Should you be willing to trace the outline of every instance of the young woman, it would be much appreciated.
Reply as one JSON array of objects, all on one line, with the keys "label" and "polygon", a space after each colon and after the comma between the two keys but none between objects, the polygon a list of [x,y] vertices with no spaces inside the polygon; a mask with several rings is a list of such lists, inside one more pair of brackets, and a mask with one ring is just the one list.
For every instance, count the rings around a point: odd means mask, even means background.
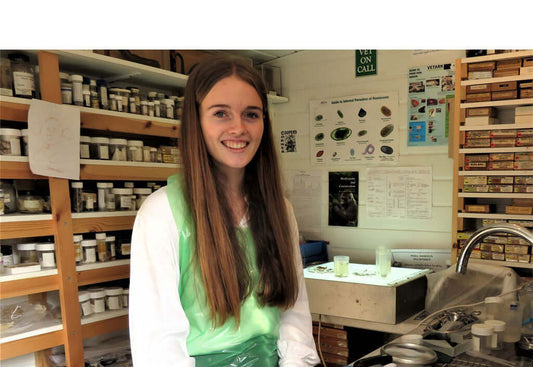
[{"label": "young woman", "polygon": [[298,231],[291,205],[283,196],[264,83],[256,71],[243,60],[224,57],[215,57],[198,65],[190,76],[185,93],[181,144],[183,164],[182,172],[169,178],[167,185],[146,199],[135,220],[132,241],[129,314],[131,347],[135,367],[240,366],[314,366],[319,363],[312,334],[311,320],[298,245]]}]

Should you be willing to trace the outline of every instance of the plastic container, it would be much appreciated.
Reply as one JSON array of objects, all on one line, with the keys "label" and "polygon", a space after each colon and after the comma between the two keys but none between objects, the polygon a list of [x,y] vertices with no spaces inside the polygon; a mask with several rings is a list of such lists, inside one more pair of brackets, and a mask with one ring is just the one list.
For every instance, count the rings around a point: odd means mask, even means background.
[{"label": "plastic container", "polygon": [[82,92],[83,96],[83,106],[86,107],[91,107],[91,94],[89,90],[85,90]]},{"label": "plastic container", "polygon": [[386,248],[376,248],[376,256],[375,260],[376,262],[376,274],[382,277],[386,277],[390,274],[391,270],[391,266],[392,256],[391,250]]},{"label": "plastic container", "polygon": [[502,320],[504,305],[504,301],[502,297],[495,296],[497,297],[486,297],[484,303],[485,301],[485,320]]},{"label": "plastic container", "polygon": [[110,255],[110,260],[116,260],[116,247],[115,249],[116,241],[115,236],[107,236],[105,240],[107,250]]},{"label": "plastic container", "polygon": [[148,116],[150,117],[154,117],[154,102],[150,101],[146,101],[147,105]]},{"label": "plastic container", "polygon": [[15,53],[7,55],[10,61],[13,79],[14,96],[24,98],[36,98],[35,81],[33,67],[30,65],[28,56],[20,53]]},{"label": "plastic container", "polygon": [[72,105],[73,103],[73,85],[74,84],[66,82],[68,83],[61,83],[61,94],[62,104]]},{"label": "plastic container", "polygon": [[98,182],[97,185],[98,207],[98,211],[115,211],[115,197],[112,191],[113,187],[113,183],[107,182]]},{"label": "plastic container", "polygon": [[127,140],[125,139],[121,139],[113,138],[115,139],[110,139],[109,144],[109,149],[110,159],[116,161],[127,161]]},{"label": "plastic container", "polygon": [[83,106],[83,76],[81,75],[73,74],[75,75],[71,75],[72,87],[72,101],[74,105]]},{"label": "plastic container", "polygon": [[56,268],[55,253],[55,247],[54,243],[39,243],[35,246],[38,253],[39,261],[41,268],[46,269],[51,269]]},{"label": "plastic container", "polygon": [[91,137],[87,136],[80,136],[80,158],[83,159],[91,159],[90,152]]},{"label": "plastic container", "polygon": [[115,196],[115,210],[123,211],[127,211],[132,210],[132,201],[133,189],[129,188],[113,188],[112,191]]},{"label": "plastic container", "polygon": [[106,239],[106,233],[97,233],[95,234],[98,257],[98,261],[100,262],[104,262],[109,261],[110,256],[109,255],[107,250]]},{"label": "plastic container", "polygon": [[504,320],[502,320],[506,322],[506,327],[504,331],[503,341],[506,343],[514,343],[519,341],[521,337],[522,315],[523,311],[520,302],[512,302],[507,305],[506,311],[504,311]]},{"label": "plastic container", "polygon": [[477,352],[488,354],[490,353],[493,333],[493,327],[489,325],[485,324],[473,324],[471,328],[472,338],[472,349]]},{"label": "plastic container", "polygon": [[143,146],[143,161],[146,162],[151,162],[151,158],[150,153],[152,147],[148,146]]},{"label": "plastic container", "polygon": [[493,350],[502,350],[503,348],[503,336],[505,329],[506,324],[504,321],[498,320],[486,320],[484,323],[493,327],[493,335],[491,340],[491,344],[490,348]]},{"label": "plastic container", "polygon": [[142,162],[143,160],[143,142],[139,140],[128,140],[127,143],[128,148],[127,153],[127,161]]},{"label": "plastic container", "polygon": [[123,288],[119,287],[112,287],[105,289],[106,305],[108,310],[119,310],[123,308],[123,300],[122,298]]},{"label": "plastic container", "polygon": [[76,264],[80,264],[83,263],[83,251],[82,246],[81,244],[83,239],[83,235],[73,235],[73,242],[74,248],[75,260]]},{"label": "plastic container", "polygon": [[80,313],[82,318],[90,315],[93,314],[93,310],[91,304],[90,297],[90,293],[87,291],[79,291],[78,293],[78,297],[80,305]]},{"label": "plastic container", "polygon": [[155,100],[153,101],[154,105],[154,116],[157,117],[161,117],[161,104],[159,100]]},{"label": "plastic container", "polygon": [[25,214],[36,214],[43,213],[44,207],[44,198],[40,196],[32,194],[31,192],[27,192],[24,194],[19,196],[17,200],[17,207],[19,212]]},{"label": "plastic container", "polygon": [[21,131],[18,129],[4,128],[0,128],[0,155],[21,156],[21,145],[20,141]]},{"label": "plastic container", "polygon": [[122,296],[122,298],[123,308],[128,308],[129,306],[129,289],[123,289]]},{"label": "plastic container", "polygon": [[4,195],[3,199],[4,205],[4,214],[16,212],[17,208],[17,203],[15,191],[13,184],[5,180],[0,180],[0,192]]},{"label": "plastic container", "polygon": [[135,188],[133,191],[135,195],[136,204],[136,208],[139,209],[144,201],[152,192],[151,188]]},{"label": "plastic container", "polygon": [[36,243],[24,243],[22,244],[17,244],[16,249],[16,253],[14,257],[14,265],[20,264],[31,263],[39,263],[39,257],[36,248]]},{"label": "plastic container", "polygon": [[83,212],[84,208],[83,197],[83,182],[77,181],[75,182],[71,182],[71,189],[70,193],[71,201],[71,206],[72,212],[76,213],[80,213]]},{"label": "plastic container", "polygon": [[157,148],[153,147],[151,147],[150,150],[150,162],[154,162],[154,163],[158,161],[157,156],[158,151]]},{"label": "plastic container", "polygon": [[90,300],[93,312],[96,313],[100,313],[105,312],[106,308],[105,307],[105,289],[103,288],[92,288],[88,289],[90,296]]},{"label": "plastic container", "polygon": [[349,273],[349,256],[343,256],[337,255],[339,256],[334,256],[334,275],[337,277],[348,277]]},{"label": "plastic container", "polygon": [[116,246],[116,255],[117,259],[129,259],[130,257],[131,243],[129,239],[121,239],[117,241]]},{"label": "plastic container", "polygon": [[29,156],[28,139],[28,134],[29,130],[27,129],[22,129],[21,132],[22,153],[22,155],[27,156]]},{"label": "plastic container", "polygon": [[83,263],[87,264],[88,263],[96,263],[97,259],[97,247],[96,240],[82,240],[81,243],[83,251]]},{"label": "plastic container", "polygon": [[109,147],[110,139],[105,137],[92,137],[90,145],[90,155],[91,159],[95,159],[108,160],[109,158]]},{"label": "plastic container", "polygon": [[174,119],[174,101],[171,99],[164,99],[160,102],[162,103],[161,107],[161,111],[162,115],[164,112],[164,116],[161,116],[170,119]]},{"label": "plastic container", "polygon": [[0,95],[9,96],[13,96],[13,76],[11,68],[11,61],[6,57],[0,57]]}]

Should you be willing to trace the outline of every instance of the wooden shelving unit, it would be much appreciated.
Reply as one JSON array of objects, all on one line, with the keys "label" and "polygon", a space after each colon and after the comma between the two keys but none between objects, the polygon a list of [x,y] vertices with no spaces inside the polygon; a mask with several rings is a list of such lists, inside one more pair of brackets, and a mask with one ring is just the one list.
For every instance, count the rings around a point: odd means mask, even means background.
[{"label": "wooden shelving unit", "polygon": [[[533,175],[532,170],[476,170],[470,171],[464,170],[465,161],[464,157],[468,154],[482,154],[516,152],[533,152],[533,147],[464,148],[465,134],[468,131],[497,130],[528,129],[533,129],[532,124],[514,124],[514,109],[519,106],[528,105],[533,105],[533,98],[521,98],[505,100],[494,100],[483,102],[465,102],[467,87],[479,85],[512,82],[524,82],[533,80],[533,75],[523,75],[477,79],[468,79],[468,64],[516,59],[533,56],[533,51],[524,51],[460,59],[456,59],[456,70],[455,107],[454,114],[455,122],[453,132],[454,147],[453,151],[454,165],[452,239],[453,243],[452,254],[452,263],[456,262],[459,251],[458,244],[458,232],[476,229],[479,225],[472,229],[472,222],[479,223],[483,220],[490,220],[533,221],[533,215],[520,215],[500,213],[469,213],[464,211],[465,201],[479,201],[483,203],[493,203],[501,207],[515,199],[529,199],[533,197],[531,193],[491,193],[463,192],[463,179],[473,176],[511,176],[520,177]],[[501,124],[478,126],[465,126],[466,109],[480,107],[494,107],[506,117]],[[513,262],[507,261],[481,260],[471,257],[472,261],[490,264],[529,269],[533,268],[533,263]]]}]

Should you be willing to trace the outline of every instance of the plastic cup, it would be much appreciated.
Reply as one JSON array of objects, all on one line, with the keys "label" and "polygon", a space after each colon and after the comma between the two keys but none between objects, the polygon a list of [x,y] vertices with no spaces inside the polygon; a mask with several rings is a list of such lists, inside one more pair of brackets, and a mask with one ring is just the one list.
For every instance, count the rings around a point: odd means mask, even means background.
[{"label": "plastic cup", "polygon": [[382,277],[387,277],[390,273],[391,269],[391,265],[392,255],[391,250],[386,248],[377,248],[376,251],[376,274]]},{"label": "plastic cup", "polygon": [[337,277],[348,277],[349,273],[349,256],[342,256],[338,255],[340,256],[334,256],[334,275]]}]

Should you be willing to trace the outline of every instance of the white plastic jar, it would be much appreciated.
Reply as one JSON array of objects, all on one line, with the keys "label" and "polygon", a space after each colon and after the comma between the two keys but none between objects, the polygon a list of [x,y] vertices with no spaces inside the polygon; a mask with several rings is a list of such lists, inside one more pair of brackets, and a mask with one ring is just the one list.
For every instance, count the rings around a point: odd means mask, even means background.
[{"label": "white plastic jar", "polygon": [[96,240],[82,240],[81,243],[83,251],[83,263],[95,263],[97,260],[97,247]]},{"label": "white plastic jar", "polygon": [[122,303],[122,298],[123,288],[121,287],[111,287],[105,289],[106,303],[107,309],[110,310],[118,310],[123,308]]},{"label": "white plastic jar", "polygon": [[100,262],[104,262],[109,261],[109,257],[106,244],[106,234],[107,233],[103,232],[101,233],[97,233],[95,234],[97,249],[98,257],[98,261]]},{"label": "white plastic jar", "polygon": [[21,131],[17,129],[5,128],[0,128],[0,155],[21,156],[21,146],[20,141]]},{"label": "white plastic jar", "polygon": [[125,139],[113,138],[115,139],[110,139],[109,144],[109,155],[111,160],[118,161],[127,161],[127,140]]},{"label": "white plastic jar", "polygon": [[495,319],[501,321],[504,308],[504,301],[502,297],[494,296],[496,297],[486,297],[484,302],[485,306],[486,320],[491,320]]},{"label": "white plastic jar", "polygon": [[492,326],[494,332],[491,341],[491,349],[494,350],[502,350],[503,348],[503,336],[505,329],[506,324],[504,321],[498,320],[487,320],[486,319],[485,324]]},{"label": "white plastic jar", "polygon": [[83,159],[91,159],[90,152],[91,137],[87,136],[80,136],[80,158]]},{"label": "white plastic jar", "polygon": [[80,305],[80,310],[81,316],[82,318],[91,315],[93,312],[90,299],[90,293],[87,291],[79,291],[78,293],[78,297]]},{"label": "white plastic jar", "polygon": [[112,191],[115,196],[115,210],[123,211],[127,211],[132,210],[132,201],[133,189],[129,188],[113,188]]},{"label": "white plastic jar", "polygon": [[112,192],[113,187],[113,183],[109,182],[97,182],[97,189],[98,211],[115,211],[115,196]]},{"label": "white plastic jar", "polygon": [[89,290],[90,298],[92,309],[94,313],[98,313],[105,312],[105,289],[103,288],[90,288]]},{"label": "white plastic jar", "polygon": [[15,255],[16,260],[13,264],[35,263],[39,262],[39,258],[36,249],[36,243],[25,243],[21,244],[17,244],[16,251],[16,257]]},{"label": "white plastic jar", "polygon": [[136,208],[139,209],[146,198],[152,193],[152,189],[150,188],[135,188],[133,191],[136,197]]},{"label": "white plastic jar", "polygon": [[472,347],[474,351],[486,354],[490,354],[493,332],[493,327],[489,325],[485,324],[473,324],[471,328],[472,340]]},{"label": "white plastic jar", "polygon": [[55,247],[54,243],[39,243],[35,246],[38,253],[39,261],[41,268],[46,269],[51,269],[56,268],[55,251]]},{"label": "white plastic jar", "polygon": [[95,159],[108,160],[109,158],[109,147],[110,139],[105,137],[91,137],[90,149],[90,153],[91,159]]},{"label": "white plastic jar", "polygon": [[74,105],[83,106],[83,76],[74,74],[75,75],[71,75],[72,87],[72,100]]},{"label": "white plastic jar", "polygon": [[127,155],[127,160],[129,161],[142,162],[143,160],[143,142],[139,140],[128,140],[127,143],[128,148]]}]

